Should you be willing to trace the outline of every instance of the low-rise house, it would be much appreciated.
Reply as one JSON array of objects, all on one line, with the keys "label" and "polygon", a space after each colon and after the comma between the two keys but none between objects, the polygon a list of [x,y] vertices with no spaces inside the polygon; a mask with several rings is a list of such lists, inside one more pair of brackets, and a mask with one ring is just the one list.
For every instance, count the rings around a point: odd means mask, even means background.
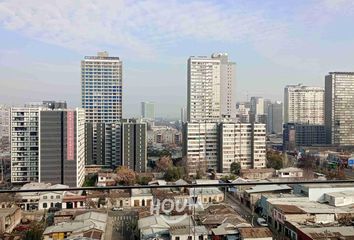
[{"label": "low-rise house", "polygon": [[50,185],[52,184],[36,183],[28,183],[21,187],[22,190],[29,189],[46,189],[50,191],[44,192],[23,192],[17,193],[16,198],[21,209],[25,211],[42,210],[47,210],[50,208],[66,209],[67,208],[85,208],[85,196],[82,196],[79,192],[61,191],[56,191],[56,189],[64,189],[69,188],[69,186],[60,184]]},{"label": "low-rise house", "polygon": [[208,230],[203,226],[183,225],[181,226],[171,226],[169,231],[170,233],[170,239],[189,240],[208,240]]},{"label": "low-rise house", "polygon": [[114,190],[116,191],[111,190],[107,197],[108,201],[109,207],[119,207],[126,208],[131,207],[130,192],[121,190]]},{"label": "low-rise house", "polygon": [[250,224],[232,208],[230,206],[222,204],[218,204],[216,205],[212,205],[208,207],[202,211],[197,212],[196,219],[209,230],[211,230],[218,227],[222,224],[231,224],[237,228],[247,227],[251,227],[251,224]]},{"label": "low-rise house", "polygon": [[254,228],[240,228],[239,230],[240,236],[240,240],[273,240],[273,235],[271,231],[268,228],[264,227],[258,227]]},{"label": "low-rise house", "polygon": [[280,178],[302,178],[304,175],[303,169],[292,167],[288,167],[290,168],[284,168],[276,171],[276,176]]},{"label": "low-rise house", "polygon": [[347,240],[354,239],[354,228],[351,226],[317,226],[301,225],[295,224],[296,228],[296,234],[292,235],[293,237],[290,239],[301,240],[314,240],[335,239],[343,239]]},{"label": "low-rise house", "polygon": [[232,239],[239,239],[240,235],[239,234],[238,228],[232,224],[228,223],[222,223],[222,224],[215,228],[211,229],[211,240],[215,240]]},{"label": "low-rise house", "polygon": [[[48,209],[52,207],[58,208],[62,208],[62,201],[64,197],[65,192],[63,191],[50,191],[46,192],[43,192],[38,195],[40,195],[39,199],[38,210]],[[48,186],[47,189],[51,189],[55,190],[56,189],[68,188],[70,187],[66,185],[57,184],[50,186]]]},{"label": "low-rise house", "polygon": [[130,205],[133,207],[142,207],[149,206],[152,204],[153,200],[153,196],[150,189],[142,188],[138,189],[131,189]]},{"label": "low-rise house", "polygon": [[65,192],[62,201],[62,209],[85,209],[86,207],[86,196],[81,195],[76,193],[69,192]]},{"label": "low-rise house", "polygon": [[189,188],[189,192],[190,198],[194,199],[197,198],[198,203],[207,204],[220,203],[224,201],[224,194],[221,190],[216,187],[207,187],[203,188]]},{"label": "low-rise house", "polygon": [[[39,192],[21,192],[16,194],[16,198],[19,200],[18,204],[21,208],[21,209],[25,211],[38,210],[39,208],[39,202],[41,193]],[[44,189],[48,188],[51,184],[47,183],[42,183],[32,182],[24,185],[19,189],[22,190],[27,190],[32,189],[30,190],[39,189]]]},{"label": "low-rise house", "polygon": [[16,226],[21,222],[21,209],[18,207],[14,207],[10,208],[1,208],[0,211],[0,234],[7,233],[11,233]]},{"label": "low-rise house", "polygon": [[261,199],[262,194],[273,193],[282,193],[282,194],[286,193],[290,193],[293,189],[287,185],[279,185],[275,184],[273,185],[258,185],[254,186],[249,189],[244,191],[243,196],[241,201],[245,203],[247,207],[251,208],[249,209],[254,209],[255,204],[256,206],[257,201]]},{"label": "low-rise house", "polygon": [[208,233],[207,229],[203,226],[197,225],[196,223],[190,215],[169,216],[165,215],[154,215],[138,219],[138,227],[140,231],[140,240],[161,239],[170,239],[177,240],[175,239],[184,240],[208,240]]},{"label": "low-rise house", "polygon": [[106,225],[108,217],[106,213],[101,213],[92,211],[90,212],[84,213],[76,216],[74,220],[67,222],[63,222],[46,228],[43,234],[44,240],[61,239],[66,239],[76,237],[84,237],[97,240],[104,240],[104,234],[106,229]]},{"label": "low-rise house", "polygon": [[115,181],[116,174],[110,171],[100,171],[99,173],[98,171],[97,185],[98,187],[115,186],[116,184],[116,179]]},{"label": "low-rise house", "polygon": [[275,170],[272,168],[264,168],[262,169],[241,169],[240,172],[240,177],[246,179],[251,179],[255,180],[272,178],[275,174]]}]

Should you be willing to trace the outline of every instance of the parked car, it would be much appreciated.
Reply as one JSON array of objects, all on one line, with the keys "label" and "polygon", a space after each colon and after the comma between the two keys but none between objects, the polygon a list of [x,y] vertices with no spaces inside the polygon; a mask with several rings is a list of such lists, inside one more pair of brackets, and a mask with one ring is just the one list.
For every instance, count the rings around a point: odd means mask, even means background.
[{"label": "parked car", "polygon": [[268,227],[268,225],[265,219],[263,218],[259,218],[258,217],[257,222],[260,226],[267,227]]},{"label": "parked car", "polygon": [[119,207],[114,207],[110,210],[115,211],[123,211],[123,208]]}]

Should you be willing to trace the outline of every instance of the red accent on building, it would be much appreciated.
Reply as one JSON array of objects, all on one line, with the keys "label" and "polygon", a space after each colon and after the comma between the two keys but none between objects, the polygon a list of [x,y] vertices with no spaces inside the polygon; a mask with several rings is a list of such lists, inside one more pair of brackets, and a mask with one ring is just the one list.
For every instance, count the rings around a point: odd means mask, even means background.
[{"label": "red accent on building", "polygon": [[75,143],[74,140],[75,142],[74,130],[75,132],[74,123],[74,112],[72,111],[68,111],[67,114],[67,160],[74,160],[75,154]]}]

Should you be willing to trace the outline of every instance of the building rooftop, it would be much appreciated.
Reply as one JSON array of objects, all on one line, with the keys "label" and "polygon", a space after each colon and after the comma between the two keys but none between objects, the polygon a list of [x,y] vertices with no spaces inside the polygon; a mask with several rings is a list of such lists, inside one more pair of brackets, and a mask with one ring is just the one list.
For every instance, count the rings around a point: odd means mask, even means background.
[{"label": "building rooftop", "polygon": [[245,192],[250,193],[256,193],[269,192],[278,191],[287,190],[291,190],[292,188],[287,185],[257,185],[248,190],[245,190]]},{"label": "building rooftop", "polygon": [[303,225],[295,224],[296,227],[302,232],[309,236],[314,240],[323,240],[327,239],[334,240],[342,239],[349,240],[354,240],[354,227],[350,226],[312,226],[314,227]]},{"label": "building rooftop", "polygon": [[106,213],[102,213],[96,212],[90,211],[92,212],[87,212],[79,215],[75,217],[76,218],[72,221],[59,223],[59,224],[52,226],[46,228],[43,234],[46,235],[59,232],[79,232],[88,231],[92,229],[96,229],[101,231],[104,232],[106,227],[106,222],[108,217]]},{"label": "building rooftop", "polygon": [[255,173],[271,173],[276,171],[272,168],[262,168],[264,169],[260,168],[262,169],[242,169],[240,170],[240,174]]},{"label": "building rooftop", "polygon": [[289,168],[284,168],[276,171],[281,173],[288,172],[303,172],[303,170],[299,168],[293,167],[287,167]]},{"label": "building rooftop", "polygon": [[200,235],[206,235],[208,234],[208,230],[203,226],[184,225],[182,225],[184,226],[178,225],[180,226],[171,226],[170,231],[171,235],[187,235],[194,234],[194,233],[199,236]]},{"label": "building rooftop", "polygon": [[259,227],[261,228],[239,228],[240,235],[244,238],[266,238],[270,237],[270,239],[273,235],[269,228],[263,227]]},{"label": "building rooftop", "polygon": [[132,197],[137,196],[152,196],[151,191],[151,189],[147,189],[147,188],[145,189],[141,188],[139,189],[131,189],[131,195]]},{"label": "building rooftop", "polygon": [[211,229],[214,235],[218,236],[219,235],[234,235],[239,233],[237,227],[232,224],[228,223],[222,223],[222,224],[215,228]]}]

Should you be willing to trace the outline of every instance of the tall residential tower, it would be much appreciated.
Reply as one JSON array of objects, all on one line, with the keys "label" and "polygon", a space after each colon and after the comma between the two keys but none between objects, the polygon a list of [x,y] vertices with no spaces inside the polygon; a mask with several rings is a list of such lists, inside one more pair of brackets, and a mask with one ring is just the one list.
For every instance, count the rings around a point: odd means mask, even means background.
[{"label": "tall residential tower", "polygon": [[314,87],[304,86],[299,84],[297,85],[289,85],[285,87],[284,92],[284,123],[300,123],[313,124],[324,125],[324,89],[320,87]]},{"label": "tall residential tower", "polygon": [[108,52],[100,52],[95,56],[86,56],[81,62],[81,96],[82,106],[85,110],[86,116],[86,121],[94,123],[99,122],[114,122],[120,120],[122,117],[122,63],[119,57],[110,57]]},{"label": "tall residential tower", "polygon": [[325,78],[325,126],[326,124],[328,142],[333,144],[342,145],[354,145],[354,99],[353,95],[354,91],[354,72],[330,72]]},{"label": "tall residential tower", "polygon": [[187,80],[188,78],[187,91],[187,119],[189,122],[212,121],[218,120],[222,117],[231,117],[235,118],[235,103],[233,91],[235,80],[235,63],[228,60],[228,55],[224,53],[218,53],[213,55],[209,58],[204,56],[200,57],[190,57],[188,61]]}]

